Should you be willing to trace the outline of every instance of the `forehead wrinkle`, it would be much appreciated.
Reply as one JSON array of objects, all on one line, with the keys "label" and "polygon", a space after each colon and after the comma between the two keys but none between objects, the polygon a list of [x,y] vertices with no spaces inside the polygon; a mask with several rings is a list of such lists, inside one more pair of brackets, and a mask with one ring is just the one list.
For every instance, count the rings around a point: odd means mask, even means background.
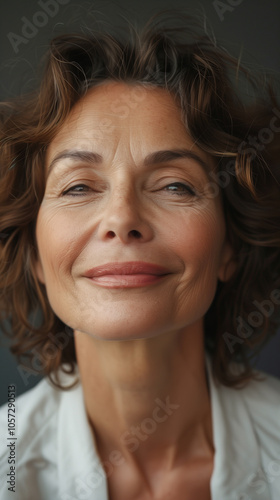
[{"label": "forehead wrinkle", "polygon": [[[101,130],[104,134],[101,141],[96,142],[99,147],[101,143],[104,154],[104,164],[109,160],[106,154],[106,134],[110,141],[110,163],[118,170],[124,162],[136,166],[140,163],[150,150],[149,144],[145,138],[148,129],[148,140],[152,135],[152,150],[158,150],[185,147],[191,150],[196,148],[196,141],[189,136],[181,116],[180,107],[171,94],[164,89],[159,88],[146,90],[143,101],[139,103],[144,114],[140,112],[139,121],[134,108],[129,108],[129,112],[126,118],[110,112],[110,106],[116,97],[116,92],[106,88],[106,93],[100,94],[101,87],[99,87],[96,97],[87,104],[87,94],[78,104],[82,105],[76,108],[69,122],[63,132],[65,138],[70,132],[76,136],[82,128],[79,120],[85,118],[90,124],[91,116],[98,126],[99,115],[112,117],[114,132],[106,131],[106,126],[100,125]],[[94,138],[94,129],[91,133],[83,138],[86,142],[91,141],[93,149],[95,149]],[[155,109],[150,105],[156,103]],[[141,140],[143,132],[145,141]],[[86,124],[82,126],[87,130]],[[161,141],[164,136],[165,142]],[[119,103],[124,105],[125,101]],[[169,125],[169,118],[172,123]]]},{"label": "forehead wrinkle", "polygon": [[[119,135],[116,144],[114,144],[114,152],[110,160],[110,167],[115,171],[122,171],[124,164],[130,170],[137,166],[137,162],[134,157],[131,147],[131,127],[127,127],[125,135]],[[123,154],[123,148],[125,151]]]}]

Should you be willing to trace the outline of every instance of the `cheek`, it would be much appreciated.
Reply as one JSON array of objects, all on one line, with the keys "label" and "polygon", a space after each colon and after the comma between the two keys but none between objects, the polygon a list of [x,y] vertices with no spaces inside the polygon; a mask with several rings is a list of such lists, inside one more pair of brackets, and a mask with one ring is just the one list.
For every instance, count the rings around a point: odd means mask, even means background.
[{"label": "cheek", "polygon": [[208,211],[194,212],[186,219],[184,218],[177,219],[176,229],[170,225],[169,249],[170,247],[180,260],[182,272],[176,288],[176,314],[183,317],[191,311],[194,319],[203,317],[209,308],[214,298],[216,292],[220,262],[225,233],[225,226],[221,211],[209,210]]},{"label": "cheek", "polygon": [[188,217],[184,216],[176,219],[176,224],[170,224],[167,233],[170,245],[181,259],[185,265],[186,269],[211,267],[213,270],[218,269],[220,260],[221,252],[225,236],[225,225],[221,212],[210,209],[202,212],[194,211]]},{"label": "cheek", "polygon": [[69,217],[65,218],[59,210],[45,210],[43,204],[38,215],[36,229],[36,237],[40,260],[39,266],[41,267],[45,284],[49,282],[53,283],[57,281],[61,273],[71,269],[71,262],[73,259],[73,253],[74,249],[77,245],[77,227]]}]

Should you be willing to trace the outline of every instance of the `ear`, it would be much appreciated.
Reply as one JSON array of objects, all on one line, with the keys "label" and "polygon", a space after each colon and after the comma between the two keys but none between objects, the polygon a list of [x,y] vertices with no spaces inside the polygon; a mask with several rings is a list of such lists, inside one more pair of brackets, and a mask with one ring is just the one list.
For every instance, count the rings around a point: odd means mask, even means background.
[{"label": "ear", "polygon": [[229,242],[226,240],[224,243],[221,254],[220,266],[219,267],[218,273],[218,277],[220,281],[225,282],[229,280],[235,272],[237,264],[236,263],[233,250]]}]

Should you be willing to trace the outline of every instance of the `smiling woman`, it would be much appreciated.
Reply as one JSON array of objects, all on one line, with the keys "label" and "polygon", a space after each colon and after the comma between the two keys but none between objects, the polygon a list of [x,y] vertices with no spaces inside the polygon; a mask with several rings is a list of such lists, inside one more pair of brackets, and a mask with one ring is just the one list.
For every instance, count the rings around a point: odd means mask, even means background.
[{"label": "smiling woman", "polygon": [[[21,500],[134,499],[218,500],[277,499],[280,491],[279,475],[270,476],[279,463],[280,382],[269,377],[264,381],[252,368],[248,358],[275,332],[279,319],[280,292],[279,263],[279,140],[270,136],[263,149],[247,147],[247,138],[270,126],[277,104],[271,87],[262,91],[269,96],[250,106],[241,102],[231,83],[230,70],[240,68],[239,63],[216,47],[206,35],[200,36],[189,29],[192,19],[172,25],[154,20],[145,29],[126,38],[100,33],[61,36],[53,40],[39,91],[30,97],[2,105],[0,213],[1,249],[0,277],[2,317],[10,320],[14,353],[34,361],[39,351],[46,379],[19,399],[19,420],[17,485]],[[35,326],[29,318],[39,308],[42,312],[42,323]],[[243,77],[257,87],[258,82],[242,69]],[[13,494],[4,484],[1,493],[3,500]],[[256,302],[263,320],[256,323]],[[6,413],[0,412],[2,429]],[[267,302],[273,299],[273,307],[268,310]]]},{"label": "smiling woman", "polygon": [[[231,253],[225,238],[225,225],[220,197],[209,198],[209,179],[207,174],[214,163],[210,156],[200,150],[189,136],[182,122],[179,109],[167,91],[159,88],[142,89],[141,102],[131,110],[125,120],[110,109],[121,94],[131,93],[131,85],[117,82],[110,82],[89,91],[85,97],[76,104],[49,147],[46,157],[46,168],[52,164],[37,220],[36,237],[40,259],[37,266],[37,275],[45,286],[52,309],[63,322],[75,330],[81,330],[99,338],[114,339],[149,338],[174,328],[179,329],[202,320],[215,295],[217,277],[223,278]],[[102,143],[95,140],[95,133],[103,116],[110,117],[110,132],[105,126],[102,130]],[[101,287],[119,290],[117,298],[113,295],[111,300],[103,300]],[[133,312],[133,332],[127,320],[129,310]],[[151,269],[151,265],[161,267]]]}]

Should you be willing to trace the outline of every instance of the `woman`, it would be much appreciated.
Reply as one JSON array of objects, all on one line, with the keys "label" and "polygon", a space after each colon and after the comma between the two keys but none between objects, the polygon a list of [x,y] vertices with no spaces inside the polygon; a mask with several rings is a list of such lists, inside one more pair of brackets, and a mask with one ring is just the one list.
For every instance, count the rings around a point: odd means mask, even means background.
[{"label": "woman", "polygon": [[[218,49],[207,36],[195,35],[188,41],[189,27],[185,18],[181,27],[155,22],[126,39],[106,34],[60,36],[52,42],[39,93],[2,107],[1,216],[1,267],[2,309],[11,322],[14,354],[29,357],[33,368],[39,363],[47,378],[18,400],[16,436],[0,453],[3,475],[2,498],[61,500],[87,499],[100,500],[166,499],[187,500],[279,499],[280,492],[280,429],[279,380],[261,376],[252,370],[249,358],[275,331],[279,320],[280,289],[279,270],[279,199],[278,134],[280,130],[280,115],[273,92],[257,106],[242,103],[233,89],[230,72],[238,63]],[[1,412],[1,428],[7,429],[7,407]],[[34,311],[42,311],[41,324],[34,326]],[[7,469],[9,452],[16,462],[15,469]],[[255,81],[244,71],[243,76],[254,85]]]}]

